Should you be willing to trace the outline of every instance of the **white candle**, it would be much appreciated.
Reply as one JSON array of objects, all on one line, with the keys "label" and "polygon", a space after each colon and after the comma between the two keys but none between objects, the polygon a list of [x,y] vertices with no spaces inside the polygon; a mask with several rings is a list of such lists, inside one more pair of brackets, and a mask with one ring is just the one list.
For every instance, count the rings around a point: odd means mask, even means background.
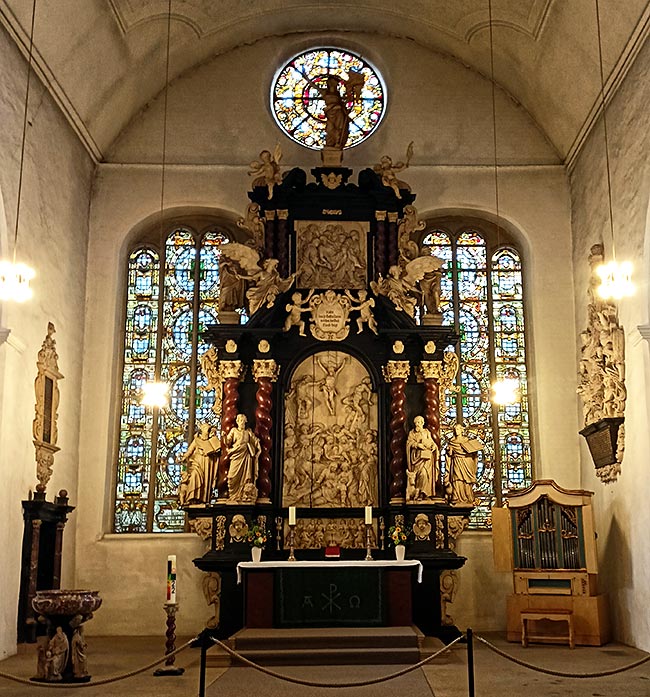
[{"label": "white candle", "polygon": [[166,595],[168,603],[176,603],[176,576],[177,572],[176,565],[176,555],[169,555],[167,561],[167,578],[166,587],[167,593]]},{"label": "white candle", "polygon": [[365,506],[365,523],[369,525],[373,523],[372,514],[372,506]]},{"label": "white candle", "polygon": [[289,516],[289,525],[291,526],[295,526],[296,524],[296,507],[294,506],[290,506],[288,510]]}]

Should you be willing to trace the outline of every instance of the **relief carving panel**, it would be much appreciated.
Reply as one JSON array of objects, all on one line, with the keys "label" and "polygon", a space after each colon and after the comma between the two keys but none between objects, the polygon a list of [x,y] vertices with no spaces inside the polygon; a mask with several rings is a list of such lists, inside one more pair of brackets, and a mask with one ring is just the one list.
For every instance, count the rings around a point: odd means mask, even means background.
[{"label": "relief carving panel", "polygon": [[352,507],[378,504],[377,402],[368,372],[356,358],[340,351],[324,351],[311,355],[300,364],[294,374],[285,399],[283,482],[283,504],[305,507]]}]

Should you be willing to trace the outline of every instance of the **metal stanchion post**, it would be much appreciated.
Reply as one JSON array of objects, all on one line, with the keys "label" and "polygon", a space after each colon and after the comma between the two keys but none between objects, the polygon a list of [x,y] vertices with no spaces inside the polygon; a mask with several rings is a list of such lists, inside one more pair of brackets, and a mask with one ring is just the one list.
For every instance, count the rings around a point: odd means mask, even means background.
[{"label": "metal stanchion post", "polygon": [[205,697],[206,681],[207,650],[209,645],[207,642],[203,642],[201,646],[200,666],[199,685],[199,697]]},{"label": "metal stanchion post", "polygon": [[467,659],[468,681],[468,693],[469,697],[475,697],[474,670],[473,632],[469,627],[466,632],[467,646]]}]

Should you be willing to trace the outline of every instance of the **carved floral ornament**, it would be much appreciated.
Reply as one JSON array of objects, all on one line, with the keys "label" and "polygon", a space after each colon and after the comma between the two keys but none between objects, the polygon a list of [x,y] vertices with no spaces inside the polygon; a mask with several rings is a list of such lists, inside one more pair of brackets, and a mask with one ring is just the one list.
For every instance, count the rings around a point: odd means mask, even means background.
[{"label": "carved floral ornament", "polygon": [[383,376],[387,383],[397,379],[408,379],[410,372],[410,363],[406,360],[390,360],[382,370]]}]

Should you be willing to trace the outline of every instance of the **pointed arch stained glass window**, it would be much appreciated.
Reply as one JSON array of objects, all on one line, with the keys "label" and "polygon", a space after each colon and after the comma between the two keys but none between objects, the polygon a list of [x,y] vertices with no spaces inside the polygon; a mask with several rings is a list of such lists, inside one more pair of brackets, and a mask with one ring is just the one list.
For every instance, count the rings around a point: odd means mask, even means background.
[{"label": "pointed arch stained glass window", "polygon": [[[219,268],[220,246],[228,240],[219,230],[212,230],[200,235],[188,227],[180,226],[172,229],[157,250],[153,245],[142,245],[131,254],[128,261],[122,400],[114,517],[114,532],[179,532],[185,529],[185,513],[178,508],[177,496],[181,475],[181,461],[193,424],[205,421],[218,427],[218,418],[212,410],[215,398],[214,390],[206,390],[207,381],[201,370],[199,358],[208,347],[200,342],[200,333],[206,325],[217,323],[219,292]],[[167,410],[152,410],[141,405],[140,399],[143,383],[159,380],[169,384],[170,404]]]},{"label": "pointed arch stained glass window", "polygon": [[[476,490],[479,503],[472,516],[471,525],[476,528],[490,527],[490,508],[500,502],[504,493],[530,485],[532,480],[531,438],[529,429],[524,306],[521,258],[517,250],[510,246],[492,246],[489,237],[481,231],[467,226],[455,226],[453,232],[435,228],[426,233],[422,242],[433,255],[445,260],[441,282],[441,308],[444,324],[455,326],[460,336],[459,349],[460,367],[456,392],[446,394],[447,409],[441,424],[444,441],[451,437],[454,423],[462,421],[468,433],[479,437],[486,447],[479,457]],[[519,385],[520,401],[509,405],[493,406],[490,400],[491,383],[500,378],[514,378]],[[445,470],[444,451],[442,466]]]},{"label": "pointed arch stained glass window", "polygon": [[345,147],[352,147],[362,142],[377,128],[384,114],[386,101],[386,90],[379,74],[366,60],[351,52],[335,48],[318,48],[302,53],[295,57],[280,70],[273,84],[271,94],[271,109],[279,126],[290,138],[304,146],[313,149],[320,149],[325,146],[326,106],[321,90],[326,90],[328,77],[335,78],[340,96],[346,95],[345,84],[353,74],[361,74],[364,79],[358,99],[345,103],[349,113],[349,135]]}]

